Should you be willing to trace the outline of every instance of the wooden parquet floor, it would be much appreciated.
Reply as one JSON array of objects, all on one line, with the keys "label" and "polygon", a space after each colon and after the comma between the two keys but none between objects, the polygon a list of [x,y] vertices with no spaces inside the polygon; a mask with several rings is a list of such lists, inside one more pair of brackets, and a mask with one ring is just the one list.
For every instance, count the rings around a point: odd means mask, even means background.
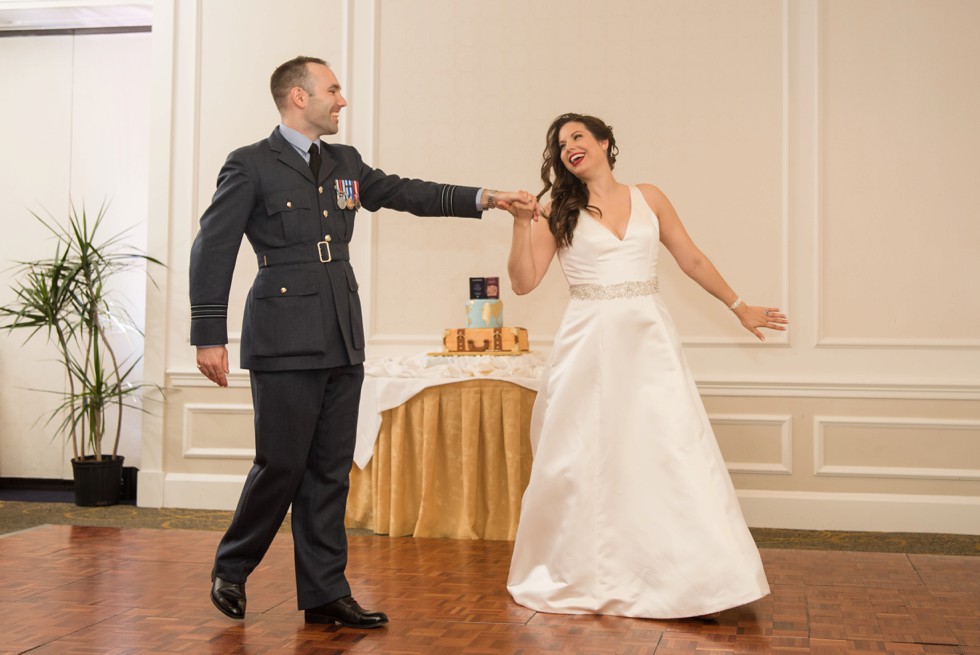
[{"label": "wooden parquet floor", "polygon": [[264,561],[248,580],[248,613],[245,622],[230,621],[213,608],[208,597],[210,567],[218,537],[215,532],[47,525],[0,537],[0,653],[125,655],[137,653],[306,654],[361,653],[396,655],[582,653],[596,654],[853,653],[949,653],[980,655],[980,557],[763,549],[762,554],[773,593],[765,599],[723,613],[716,623],[697,620],[658,621],[604,616],[572,616],[535,613],[512,602],[505,588],[512,542],[440,540],[353,536],[348,574],[357,598],[365,607],[383,609],[392,618],[388,628],[371,631],[305,624],[295,605],[291,538],[280,533]]}]

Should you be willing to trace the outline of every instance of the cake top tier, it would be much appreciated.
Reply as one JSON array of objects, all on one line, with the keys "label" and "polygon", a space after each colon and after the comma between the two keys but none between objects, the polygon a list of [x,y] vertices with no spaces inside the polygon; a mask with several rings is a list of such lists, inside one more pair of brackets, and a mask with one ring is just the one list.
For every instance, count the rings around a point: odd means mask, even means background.
[{"label": "cake top tier", "polygon": [[470,277],[470,300],[483,299],[494,299],[499,298],[499,277]]}]

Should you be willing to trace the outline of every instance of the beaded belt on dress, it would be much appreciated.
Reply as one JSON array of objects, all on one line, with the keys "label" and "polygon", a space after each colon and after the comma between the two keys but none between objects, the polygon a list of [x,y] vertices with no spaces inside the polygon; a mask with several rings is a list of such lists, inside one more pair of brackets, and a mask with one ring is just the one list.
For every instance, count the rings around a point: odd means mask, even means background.
[{"label": "beaded belt on dress", "polygon": [[659,280],[655,277],[644,281],[628,281],[610,285],[592,284],[571,285],[570,294],[571,299],[588,300],[602,300],[628,298],[651,295],[659,293]]}]

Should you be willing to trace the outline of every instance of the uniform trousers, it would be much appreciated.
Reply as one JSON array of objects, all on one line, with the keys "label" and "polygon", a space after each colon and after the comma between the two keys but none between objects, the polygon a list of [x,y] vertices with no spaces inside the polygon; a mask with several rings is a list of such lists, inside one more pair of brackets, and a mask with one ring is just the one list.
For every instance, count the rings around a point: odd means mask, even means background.
[{"label": "uniform trousers", "polygon": [[309,609],[351,594],[344,572],[347,561],[347,541],[344,521],[355,440],[359,398],[364,375],[362,364],[324,369],[250,372],[255,421],[255,457],[230,526],[218,546],[215,562],[215,575],[229,582],[243,584],[265,555],[292,503],[292,522],[298,609]]}]

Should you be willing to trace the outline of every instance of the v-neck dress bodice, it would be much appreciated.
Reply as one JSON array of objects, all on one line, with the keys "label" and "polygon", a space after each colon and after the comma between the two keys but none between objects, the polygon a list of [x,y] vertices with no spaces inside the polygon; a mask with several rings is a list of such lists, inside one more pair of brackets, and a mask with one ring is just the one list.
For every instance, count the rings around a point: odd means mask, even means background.
[{"label": "v-neck dress bodice", "polygon": [[655,277],[659,246],[659,221],[646,202],[641,192],[636,187],[630,186],[631,212],[622,241],[601,222],[584,211],[580,212],[574,234],[572,247],[559,250],[558,257],[569,285],[590,284],[614,284],[631,280],[645,280]]}]

